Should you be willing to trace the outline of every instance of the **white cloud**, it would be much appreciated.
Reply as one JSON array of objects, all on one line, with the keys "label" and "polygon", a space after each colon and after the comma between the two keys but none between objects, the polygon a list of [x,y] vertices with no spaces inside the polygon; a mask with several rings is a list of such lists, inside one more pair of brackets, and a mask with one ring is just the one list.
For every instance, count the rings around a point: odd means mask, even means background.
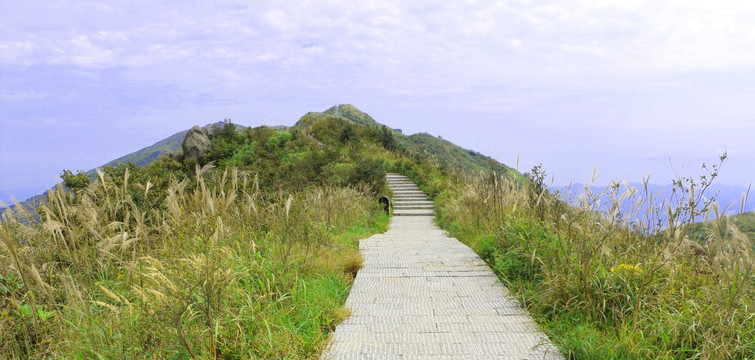
[{"label": "white cloud", "polygon": [[21,102],[26,101],[39,100],[44,98],[48,95],[46,95],[37,91],[11,91],[7,89],[0,89],[0,100],[4,101],[13,102]]},{"label": "white cloud", "polygon": [[28,65],[30,62],[30,56],[34,53],[35,45],[33,42],[27,41],[0,41],[0,62],[12,65]]},{"label": "white cloud", "polygon": [[[417,109],[410,118],[398,109],[383,121],[432,122],[425,109],[443,109],[436,118],[479,117],[493,122],[513,118],[525,124],[516,129],[528,134],[554,136],[542,141],[559,146],[563,134],[578,145],[585,135],[601,136],[622,152],[636,144],[609,133],[616,123],[632,123],[632,137],[648,141],[646,152],[667,153],[669,148],[683,153],[702,138],[717,146],[722,142],[746,150],[745,134],[752,134],[752,74],[755,61],[755,2],[719,1],[585,0],[581,1],[483,0],[476,1],[386,0],[359,2],[343,0],[309,0],[293,2],[230,0],[212,3],[185,1],[157,4],[148,0],[106,2],[64,1],[53,9],[30,2],[10,2],[0,17],[0,66],[11,71],[30,66],[53,66],[79,69],[93,86],[85,91],[97,91],[97,75],[107,68],[111,81],[122,81],[130,90],[166,86],[169,106],[208,115],[217,109],[198,104],[211,93],[211,106],[241,108],[252,99],[268,103],[268,119],[280,119],[276,110],[298,101],[304,103],[369,101],[378,108]],[[670,132],[683,125],[687,140],[646,136],[642,130],[656,126]],[[17,85],[0,94],[0,101],[20,101],[37,89]],[[713,132],[703,133],[713,120],[718,129],[734,129],[728,139]],[[164,111],[181,119],[180,110],[155,108],[148,111]],[[528,142],[511,143],[525,153]],[[532,151],[562,153],[549,147]],[[514,125],[508,123],[499,127],[503,132]],[[591,131],[569,131],[581,126]],[[415,126],[423,131],[431,125]],[[706,77],[699,74],[725,74]]]},{"label": "white cloud", "polygon": [[290,19],[288,19],[286,12],[279,10],[273,10],[265,13],[264,18],[275,28],[279,30],[286,30],[292,26]]},{"label": "white cloud", "polygon": [[69,41],[70,45],[67,50],[67,54],[64,56],[63,61],[69,60],[75,64],[87,67],[92,67],[112,65],[116,59],[116,56],[122,49],[106,49],[95,44],[86,36],[79,35],[81,36],[76,36]]},{"label": "white cloud", "polygon": [[263,54],[262,54],[257,57],[257,59],[264,62],[274,60],[280,59],[279,58],[277,55],[267,52]]}]

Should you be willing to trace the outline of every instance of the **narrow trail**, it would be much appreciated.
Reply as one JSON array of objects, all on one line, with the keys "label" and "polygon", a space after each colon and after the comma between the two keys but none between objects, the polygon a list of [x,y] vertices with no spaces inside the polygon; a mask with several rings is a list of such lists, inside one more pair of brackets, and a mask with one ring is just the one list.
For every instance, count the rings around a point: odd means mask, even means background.
[{"label": "narrow trail", "polygon": [[389,173],[387,181],[394,193],[392,217],[389,231],[360,241],[360,251],[364,259],[364,265],[357,275],[346,304],[353,314],[336,327],[330,346],[321,358],[337,360],[360,359],[564,359],[512,296],[482,259],[469,248],[447,234],[433,223],[434,213],[432,202],[406,177]]}]

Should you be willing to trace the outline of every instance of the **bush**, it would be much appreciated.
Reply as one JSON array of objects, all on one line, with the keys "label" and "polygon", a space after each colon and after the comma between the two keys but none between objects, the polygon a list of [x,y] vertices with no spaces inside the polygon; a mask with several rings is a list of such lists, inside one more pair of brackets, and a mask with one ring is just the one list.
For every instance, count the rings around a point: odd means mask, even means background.
[{"label": "bush", "polygon": [[[700,195],[716,175],[708,174],[699,183],[689,178],[676,182],[676,190],[664,206],[659,206],[639,189],[620,190],[628,185],[618,184],[597,195],[587,190],[568,205],[541,186],[539,171],[533,183],[522,184],[506,176],[483,175],[475,178],[450,178],[446,187],[440,187],[435,198],[441,226],[472,246],[510,288],[568,356],[577,358],[752,358],[755,354],[755,322],[749,321],[751,304],[755,301],[755,256],[751,242],[735,226],[716,215],[717,206]],[[702,249],[688,245],[689,224],[704,216],[706,209],[713,216]],[[429,185],[440,171],[415,163],[400,163],[404,170]]]},{"label": "bush", "polygon": [[385,178],[386,172],[383,165],[383,161],[378,159],[364,158],[360,158],[356,163],[348,179],[348,183],[351,185],[365,184],[369,185],[372,195],[378,195],[385,189],[386,185]]},{"label": "bush", "polygon": [[79,169],[75,175],[69,170],[64,170],[60,176],[63,181],[63,185],[74,193],[87,187],[91,182],[88,175]]}]

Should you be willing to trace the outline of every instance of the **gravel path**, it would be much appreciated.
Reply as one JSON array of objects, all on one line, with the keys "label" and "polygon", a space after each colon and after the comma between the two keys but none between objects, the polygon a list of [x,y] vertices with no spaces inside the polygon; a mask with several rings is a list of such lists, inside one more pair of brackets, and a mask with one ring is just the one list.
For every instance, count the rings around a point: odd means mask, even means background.
[{"label": "gravel path", "polygon": [[360,241],[360,249],[365,264],[357,275],[346,304],[353,314],[337,326],[329,348],[321,358],[338,360],[355,359],[564,359],[557,351],[484,262],[469,248],[447,234],[433,223],[433,205],[418,188],[405,177],[389,174],[387,178],[394,193],[394,208],[389,231]]}]

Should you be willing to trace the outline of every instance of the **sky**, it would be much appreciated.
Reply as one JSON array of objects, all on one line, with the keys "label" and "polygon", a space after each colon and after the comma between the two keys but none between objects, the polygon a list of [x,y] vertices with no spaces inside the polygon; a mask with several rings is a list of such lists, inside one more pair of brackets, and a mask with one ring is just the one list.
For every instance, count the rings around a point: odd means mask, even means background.
[{"label": "sky", "polygon": [[53,186],[63,169],[88,170],[152,144],[181,130],[230,118],[239,125],[292,125],[307,111],[323,111],[336,104],[352,104],[380,122],[408,133],[426,132],[493,157],[523,172],[541,163],[555,185],[588,181],[597,165],[599,184],[615,180],[639,181],[650,174],[651,183],[668,184],[676,176],[699,176],[701,163],[714,164],[725,150],[728,155],[717,182],[746,187],[755,179],[755,8],[755,1],[706,0],[466,1],[267,1],[263,0],[177,1],[43,1],[0,1],[0,196],[24,199]]}]

